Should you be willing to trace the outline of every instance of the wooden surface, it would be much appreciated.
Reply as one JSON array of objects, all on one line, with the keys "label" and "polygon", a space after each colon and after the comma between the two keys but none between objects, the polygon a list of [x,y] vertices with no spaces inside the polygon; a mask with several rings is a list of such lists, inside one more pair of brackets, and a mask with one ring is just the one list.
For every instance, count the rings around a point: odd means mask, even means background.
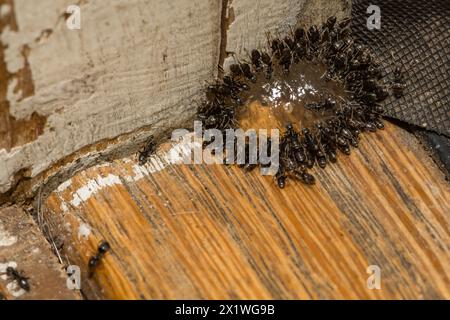
[{"label": "wooden surface", "polygon": [[[97,161],[133,153],[133,147],[152,136],[164,135],[163,131],[186,125],[194,114],[205,83],[213,81],[225,59],[232,60],[231,53],[235,52],[246,58],[250,49],[267,45],[266,32],[283,35],[301,19],[303,24],[321,24],[329,15],[348,16],[350,8],[349,0],[196,0],[120,0],[98,1],[39,0],[39,11],[27,0],[0,0],[0,166],[0,205],[8,198],[2,193],[14,192],[13,201],[24,194],[34,196],[43,180],[60,181],[81,168],[87,168]],[[70,30],[66,23],[68,5],[79,5],[81,17],[80,29]]]},{"label": "wooden surface", "polygon": [[[125,141],[113,145],[107,150],[91,149],[79,156],[76,152],[83,148],[135,132],[132,138],[144,140],[151,134],[159,133],[162,127],[180,126],[195,113],[195,106],[189,101],[199,92],[205,81],[212,81],[217,72],[221,31],[221,2],[214,0],[176,0],[168,2],[155,0],[74,1],[70,0],[39,0],[39,15],[29,0],[0,0],[1,11],[0,24],[0,157],[0,193],[6,192],[21,179],[34,178],[33,184],[39,186],[46,171],[55,169],[55,162],[69,158],[75,154],[80,161],[64,163],[64,170],[73,171],[81,166],[89,167],[93,159],[119,153],[135,142]],[[67,7],[76,4],[80,7],[81,29],[71,30],[66,25]]]},{"label": "wooden surface", "polygon": [[[385,130],[363,135],[359,148],[348,157],[341,154],[337,164],[313,170],[318,182],[313,187],[290,181],[285,190],[278,189],[271,177],[262,176],[256,171],[248,173],[235,166],[177,164],[176,152],[167,144],[162,146],[157,155],[144,167],[138,166],[133,158],[118,160],[83,171],[61,185],[45,202],[44,219],[52,224],[52,233],[64,239],[63,260],[80,265],[86,273],[86,263],[101,239],[109,241],[111,249],[92,278],[83,277],[83,293],[89,298],[140,299],[183,298],[310,299],[315,298],[338,299],[419,299],[450,298],[449,215],[449,186],[441,173],[421,148],[413,136],[388,122]],[[371,290],[366,287],[368,265],[378,265],[381,270],[381,290]]]},{"label": "wooden surface", "polygon": [[[12,206],[6,208],[0,209],[0,295],[7,299],[80,299],[81,297],[78,291],[73,291],[69,290],[66,284],[66,273],[51,249],[50,245],[43,236],[40,229],[32,218],[18,206]],[[30,291],[28,292],[18,287],[16,282],[6,276],[5,271],[8,266],[15,268],[25,276],[29,278]]]},{"label": "wooden surface", "polygon": [[[162,145],[158,156],[143,168],[137,165],[134,158],[117,160],[82,171],[56,189],[44,203],[43,219],[50,229],[51,246],[57,244],[58,254],[64,264],[78,264],[84,271],[82,289],[87,298],[449,298],[449,185],[412,135],[390,124],[386,130],[364,136],[360,147],[350,158],[342,156],[338,164],[315,170],[318,185],[310,187],[290,182],[285,190],[279,190],[271,178],[260,176],[258,172],[247,173],[236,167],[170,164],[176,160],[170,145]],[[81,1],[82,25],[79,31],[67,30],[63,13],[72,0],[42,0],[38,17],[28,0],[0,0],[1,9],[0,88],[0,193],[17,185],[15,194],[35,194],[44,179],[49,188],[66,176],[100,161],[129,153],[150,134],[160,134],[187,121],[193,114],[195,105],[189,101],[216,73],[216,65],[234,60],[228,53],[248,54],[243,48],[264,47],[267,31],[280,34],[301,19],[302,23],[319,23],[330,14],[344,14],[349,12],[349,1],[274,1],[224,0],[220,2],[208,0],[163,2],[118,0],[109,6],[94,2]],[[15,207],[2,221],[10,236],[25,237],[25,242],[0,249],[0,258],[10,262],[12,256],[38,289],[26,297],[58,297],[61,281],[48,285],[49,272],[60,267],[31,218]],[[90,280],[86,274],[86,265],[101,239],[107,239],[113,247]],[[369,290],[366,285],[368,265],[378,265],[382,272],[382,290]],[[31,269],[38,256],[29,253],[29,242],[35,235],[49,263],[39,263],[36,273]],[[0,280],[0,293],[6,284]],[[0,203],[9,199],[0,195]]]}]

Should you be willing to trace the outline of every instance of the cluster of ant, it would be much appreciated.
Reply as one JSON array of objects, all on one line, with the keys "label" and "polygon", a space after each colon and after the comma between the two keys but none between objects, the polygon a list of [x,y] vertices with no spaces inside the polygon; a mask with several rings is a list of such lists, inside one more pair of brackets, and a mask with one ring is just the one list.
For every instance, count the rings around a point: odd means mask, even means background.
[{"label": "cluster of ant", "polygon": [[[198,109],[198,118],[203,121],[205,128],[215,128],[223,130],[237,127],[236,108],[243,105],[241,93],[248,91],[262,73],[266,80],[271,80],[276,66],[281,67],[283,75],[289,75],[291,65],[303,60],[313,63],[322,63],[328,68],[323,76],[325,81],[334,81],[342,84],[348,94],[348,99],[341,104],[330,98],[318,103],[307,103],[305,108],[314,111],[333,110],[333,115],[315,123],[313,128],[304,128],[298,133],[291,124],[287,125],[280,141],[280,166],[275,176],[279,187],[284,188],[287,176],[299,179],[306,184],[314,184],[315,179],[307,170],[316,164],[322,168],[329,162],[336,162],[338,151],[348,155],[351,147],[357,147],[360,134],[365,131],[373,132],[384,127],[382,120],[383,109],[379,103],[388,97],[391,89],[396,97],[402,96],[405,85],[400,69],[395,68],[394,79],[390,85],[380,83],[382,76],[380,64],[367,46],[355,42],[350,32],[350,19],[345,19],[339,22],[333,15],[320,28],[313,25],[306,30],[300,26],[284,38],[269,40],[270,53],[254,49],[250,53],[250,61],[237,63],[230,65],[230,73],[206,88],[206,98]],[[251,168],[255,166],[245,166]]]}]

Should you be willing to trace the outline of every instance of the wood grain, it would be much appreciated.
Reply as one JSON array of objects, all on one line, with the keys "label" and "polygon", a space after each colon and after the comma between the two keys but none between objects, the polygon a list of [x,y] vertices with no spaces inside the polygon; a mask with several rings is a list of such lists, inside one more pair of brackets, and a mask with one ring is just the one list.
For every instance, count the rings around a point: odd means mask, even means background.
[{"label": "wood grain", "polygon": [[[139,167],[133,159],[122,159],[88,169],[78,174],[54,191],[46,201],[45,217],[51,224],[53,233],[63,238],[65,243],[62,255],[66,260],[79,265],[86,271],[86,264],[100,240],[107,239],[112,247],[92,278],[83,277],[83,293],[89,298],[135,299],[196,298],[228,299],[233,298],[258,299],[435,299],[450,298],[449,219],[449,186],[441,173],[422,150],[413,136],[388,122],[385,130],[363,136],[360,148],[349,157],[341,155],[337,164],[313,170],[318,182],[312,188],[290,180],[285,190],[278,189],[271,177],[261,176],[258,171],[246,172],[236,166],[168,164],[170,144],[162,145],[157,156],[144,167]],[[378,265],[381,269],[381,290],[371,290],[366,287],[368,265]],[[88,236],[79,235],[86,227],[91,231]]]},{"label": "wood grain", "polygon": [[[77,1],[67,0],[39,0],[39,15],[28,0],[0,0],[1,11],[0,28],[0,161],[0,203],[21,200],[24,193],[33,197],[43,180],[61,180],[96,161],[119,158],[152,135],[158,137],[163,131],[188,125],[196,110],[197,101],[202,97],[205,82],[213,82],[218,73],[218,64],[234,60],[232,52],[239,53],[242,59],[248,57],[247,49],[265,46],[267,32],[284,36],[301,19],[303,24],[314,23],[320,25],[329,15],[348,16],[350,9],[350,0],[232,0],[173,0],[169,2],[154,0]],[[82,18],[80,29],[70,30],[66,23],[68,5],[79,5]],[[110,144],[107,149],[102,148],[105,142],[119,139],[120,143]]]},{"label": "wood grain", "polygon": [[[26,0],[0,0],[2,15],[0,22],[1,45],[0,50],[0,117],[0,194],[14,188],[21,170],[27,170],[24,180],[34,177],[33,184],[39,186],[42,179],[39,175],[53,169],[56,162],[71,156],[83,148],[145,129],[152,128],[142,136],[142,140],[164,129],[181,126],[195,113],[195,105],[189,101],[196,98],[205,81],[212,81],[216,75],[219,52],[221,3],[213,0],[173,1],[169,3],[152,0],[116,0],[109,2],[58,0],[41,0],[39,14],[35,15],[35,8]],[[79,30],[71,30],[66,26],[67,7],[78,3],[82,17]],[[87,168],[94,158],[109,156],[104,150],[98,153],[95,149],[79,157],[79,162],[66,165],[73,171],[83,165]],[[134,142],[115,144],[109,155],[118,153]]]}]

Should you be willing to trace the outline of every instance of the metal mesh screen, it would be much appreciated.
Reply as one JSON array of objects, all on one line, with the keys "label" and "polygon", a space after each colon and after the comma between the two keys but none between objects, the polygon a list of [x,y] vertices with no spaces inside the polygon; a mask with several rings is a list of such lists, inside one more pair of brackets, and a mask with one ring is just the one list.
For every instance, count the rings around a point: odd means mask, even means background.
[{"label": "metal mesh screen", "polygon": [[[352,29],[357,38],[371,47],[381,61],[387,80],[393,79],[393,69],[397,66],[401,66],[407,86],[402,97],[398,98],[391,96],[384,102],[386,111],[388,116],[446,135],[450,137],[450,0],[434,0],[430,1],[420,0],[400,0],[380,1],[354,0],[352,10]],[[367,18],[371,15],[365,11],[372,4],[379,6],[381,10],[381,29],[368,30],[367,25]]]}]

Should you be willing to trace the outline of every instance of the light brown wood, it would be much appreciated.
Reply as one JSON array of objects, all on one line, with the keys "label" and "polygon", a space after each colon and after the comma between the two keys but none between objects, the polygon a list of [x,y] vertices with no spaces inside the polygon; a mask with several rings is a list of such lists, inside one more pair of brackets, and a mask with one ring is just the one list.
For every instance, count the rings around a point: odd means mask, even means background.
[{"label": "light brown wood", "polygon": [[[450,298],[449,215],[449,184],[412,135],[388,122],[385,130],[363,135],[360,148],[353,151],[350,158],[341,154],[338,163],[313,170],[318,183],[311,187],[290,180],[285,190],[279,190],[272,178],[260,175],[258,171],[246,172],[236,166],[167,164],[169,144],[161,146],[157,156],[144,167],[139,167],[133,159],[118,160],[83,171],[62,185],[45,202],[45,219],[52,223],[52,232],[65,240],[64,251],[60,254],[68,261],[82,266],[85,272],[89,257],[94,254],[99,240],[106,239],[112,247],[92,278],[83,277],[83,290],[88,298],[140,299],[183,298],[310,299],[314,298],[335,299],[419,299]],[[376,264],[381,268],[381,290],[367,289],[367,267]]]}]

